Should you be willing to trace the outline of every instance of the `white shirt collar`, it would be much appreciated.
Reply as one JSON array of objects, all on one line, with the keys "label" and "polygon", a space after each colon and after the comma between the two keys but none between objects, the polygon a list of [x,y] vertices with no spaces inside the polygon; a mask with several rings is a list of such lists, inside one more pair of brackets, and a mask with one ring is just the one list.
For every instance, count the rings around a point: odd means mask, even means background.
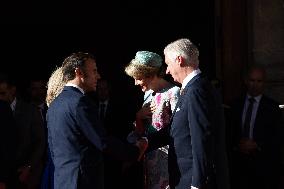
[{"label": "white shirt collar", "polygon": [[[253,97],[257,103],[259,103],[260,99],[261,101],[262,94],[254,97]],[[252,96],[251,97],[248,93],[246,99],[246,100],[250,99]]]},{"label": "white shirt collar", "polygon": [[71,86],[77,88],[79,91],[80,89],[80,93],[81,92],[84,94],[85,93],[83,89],[76,85],[72,83],[68,83],[64,86]]},{"label": "white shirt collar", "polygon": [[16,107],[16,103],[17,99],[15,97],[14,99],[10,105],[11,108],[14,113]]},{"label": "white shirt collar", "polygon": [[108,99],[107,99],[103,101],[100,100],[99,102],[100,104],[104,104],[107,105],[108,103]]},{"label": "white shirt collar", "polygon": [[182,87],[180,88],[184,89],[187,84],[192,78],[201,73],[201,70],[199,69],[197,69],[193,71],[188,75],[186,77],[183,81],[182,83]]}]

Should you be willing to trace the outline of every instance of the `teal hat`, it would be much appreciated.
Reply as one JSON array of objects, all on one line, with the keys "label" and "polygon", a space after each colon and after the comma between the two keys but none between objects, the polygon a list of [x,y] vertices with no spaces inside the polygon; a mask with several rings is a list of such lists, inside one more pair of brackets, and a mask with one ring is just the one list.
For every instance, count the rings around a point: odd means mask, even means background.
[{"label": "teal hat", "polygon": [[138,64],[141,64],[146,66],[157,67],[161,67],[163,60],[160,55],[157,54],[149,51],[138,51],[136,54],[135,59],[133,61]]}]

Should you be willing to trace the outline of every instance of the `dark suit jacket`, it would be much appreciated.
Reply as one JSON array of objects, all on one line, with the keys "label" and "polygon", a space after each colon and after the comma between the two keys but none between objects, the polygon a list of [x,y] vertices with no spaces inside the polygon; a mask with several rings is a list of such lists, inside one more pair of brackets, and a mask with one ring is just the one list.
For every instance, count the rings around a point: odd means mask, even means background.
[{"label": "dark suit jacket", "polygon": [[16,168],[15,166],[16,146],[17,138],[15,134],[16,129],[13,117],[12,111],[9,104],[7,102],[0,100],[0,182],[4,182],[4,183],[8,184],[13,181],[12,180],[12,175]]},{"label": "dark suit jacket", "polygon": [[133,124],[132,120],[134,119],[135,115],[135,111],[130,109],[127,104],[126,105],[127,100],[125,100],[120,97],[121,98],[114,99],[116,98],[111,98],[109,99],[108,104],[106,108],[105,119],[103,120],[104,126],[109,134],[118,137],[122,140],[126,140],[127,136],[131,131],[133,128]]},{"label": "dark suit jacket", "polygon": [[29,185],[34,186],[39,186],[40,179],[43,169],[44,159],[44,155],[46,147],[46,140],[44,128],[42,119],[39,110],[33,105],[22,100],[17,98],[14,115],[14,118],[16,122],[17,130],[18,143],[17,154],[16,159],[17,157],[17,165],[19,169],[19,167],[28,165],[31,166],[31,177]]},{"label": "dark suit jacket", "polygon": [[154,148],[161,144],[169,143],[169,171],[170,187],[179,189],[190,188],[190,186],[194,186],[198,188],[202,188],[204,187],[212,189],[217,187],[222,188],[229,188],[227,171],[225,147],[224,120],[222,107],[216,92],[208,80],[200,74],[191,79],[184,90],[184,94],[181,95],[176,106],[176,110],[173,115],[170,127],[149,137],[149,149]]},{"label": "dark suit jacket", "polygon": [[[254,163],[256,168],[255,172],[259,174],[266,175],[264,180],[268,180],[273,175],[274,178],[278,177],[274,174],[279,174],[279,172],[281,157],[280,150],[283,144],[283,128],[281,128],[283,125],[283,121],[280,108],[278,107],[278,103],[273,100],[267,96],[263,95],[259,103],[257,112],[253,132],[253,140],[258,144],[258,149],[256,153],[251,157],[247,159],[253,158],[253,161],[249,164]],[[230,141],[231,151],[231,157],[233,166],[237,169],[245,165],[244,164],[240,164],[244,157],[238,150],[238,145],[242,136],[242,115],[245,102],[245,96],[235,100],[231,105],[230,115],[228,123],[230,127],[231,131],[231,137],[227,137],[233,139]],[[242,172],[241,174],[246,174]]]},{"label": "dark suit jacket", "polygon": [[55,184],[54,189],[72,189],[81,188],[86,189],[91,188],[102,189],[104,181],[103,175],[104,175],[103,153],[109,153],[116,157],[124,160],[137,159],[139,152],[138,148],[133,146],[127,145],[112,137],[107,136],[97,116],[97,109],[94,103],[88,96],[84,95],[75,87],[66,86],[61,93],[51,104],[48,110],[47,116],[48,136],[48,140],[51,153],[55,168],[54,181]]},{"label": "dark suit jacket", "polygon": [[[103,120],[103,125],[108,135],[115,136],[121,140],[126,142],[127,136],[133,128],[133,124],[132,122],[131,115],[135,116],[135,111],[131,111],[128,107],[127,100],[124,100],[122,96],[116,95],[111,95],[109,99],[108,98],[108,103],[106,107],[105,116]],[[134,172],[129,176],[125,179],[123,179],[127,176],[123,174],[127,173],[129,172],[124,172],[123,166],[125,162],[118,160],[110,154],[104,154],[105,172],[105,189],[122,188],[127,188],[127,187],[124,181],[126,180],[127,185],[133,183],[137,184],[138,183],[132,180],[135,180],[133,176],[137,175],[139,172],[138,170]],[[131,168],[135,166],[136,161],[128,170],[130,173]],[[131,186],[135,188],[135,184]],[[98,101],[98,108],[100,104]]]}]

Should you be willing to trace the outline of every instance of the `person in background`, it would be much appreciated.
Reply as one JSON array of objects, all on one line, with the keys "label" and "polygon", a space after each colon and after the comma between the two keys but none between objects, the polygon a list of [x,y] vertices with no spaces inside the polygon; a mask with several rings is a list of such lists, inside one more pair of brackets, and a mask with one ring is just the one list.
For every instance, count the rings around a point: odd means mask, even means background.
[{"label": "person in background", "polygon": [[15,173],[16,177],[14,181],[15,185],[17,189],[35,189],[39,187],[40,183],[40,179],[43,169],[43,162],[46,143],[44,128],[44,124],[40,113],[38,109],[32,104],[25,101],[19,96],[17,94],[17,88],[16,84],[11,77],[7,76],[0,79],[0,94],[1,98],[8,102],[12,110],[16,126],[15,133],[17,137],[16,160],[15,166],[17,166],[17,173]]},{"label": "person in background", "polygon": [[16,129],[12,111],[8,102],[7,102],[0,97],[0,149],[0,189],[12,189],[15,187],[13,181],[13,175],[15,171],[16,167],[15,167],[16,145],[17,139],[15,133],[15,129]]},{"label": "person in background", "polygon": [[106,79],[101,78],[98,82],[97,89],[97,103],[99,111],[98,112],[99,117],[103,123],[104,126],[108,134],[117,136],[118,137],[122,139],[126,136],[123,126],[124,125],[125,125],[124,117],[122,117],[121,111],[125,111],[123,105],[123,103],[121,97],[117,97],[114,90],[113,92],[112,89],[110,81]]},{"label": "person in background", "polygon": [[[44,124],[45,136],[46,142],[45,153],[42,161],[44,162],[44,167],[46,162],[48,161],[47,136],[46,114],[47,110],[47,105],[45,101],[47,92],[47,83],[46,79],[39,77],[34,76],[30,81],[29,83],[28,92],[28,98],[29,102],[35,106],[39,111],[42,119],[42,121]],[[44,169],[45,171],[45,168],[43,168]],[[43,172],[44,175],[44,170]]]},{"label": "person in background", "polygon": [[29,101],[38,108],[40,112],[46,129],[46,122],[45,118],[47,109],[47,105],[45,101],[47,92],[47,82],[45,79],[41,78],[37,78],[35,77],[30,80],[29,88],[28,89],[29,97]]},{"label": "person in background", "polygon": [[[131,124],[129,116],[129,112],[128,107],[125,100],[121,96],[116,94],[121,92],[112,87],[111,81],[105,78],[98,79],[96,94],[95,98],[98,109],[98,115],[103,124],[104,129],[105,128],[107,135],[114,136],[121,140],[126,142],[126,137],[129,132]],[[105,174],[105,189],[122,188],[126,188],[123,177],[124,176],[122,166],[124,163],[124,161],[119,160],[114,157],[110,154],[104,154]]]},{"label": "person in background", "polygon": [[218,188],[229,189],[229,183],[225,145],[225,135],[224,118],[222,104],[218,95],[211,83],[201,72],[199,68],[199,52],[196,46],[188,39],[182,38],[170,43],[164,48],[165,62],[167,65],[166,73],[170,74],[176,82],[182,84],[181,89],[181,95],[179,98],[169,126],[153,134],[148,137],[149,142],[148,151],[155,149],[160,146],[165,144],[169,144],[168,168],[169,172],[169,184],[170,188],[183,189],[187,188],[198,189],[214,189]]},{"label": "person in background", "polygon": [[[135,81],[135,85],[139,85],[144,93],[144,102],[141,109],[137,113],[135,122],[136,126],[134,132],[129,137],[132,135],[143,135],[147,136],[168,126],[173,112],[179,96],[179,87],[164,79],[165,71],[163,64],[163,60],[161,56],[153,52],[147,51],[138,51],[134,59],[126,66],[125,70],[126,74],[132,77]],[[152,189],[159,188],[163,189],[167,188],[169,184],[168,175],[168,168],[167,164],[168,158],[168,144],[156,150],[154,150],[145,154],[144,163],[144,167],[145,189]]]},{"label": "person in background", "polygon": [[144,152],[147,146],[147,141],[144,139],[140,139],[133,145],[127,144],[122,142],[116,138],[107,135],[97,115],[97,108],[89,97],[85,93],[96,90],[97,80],[101,78],[98,72],[95,59],[91,54],[82,52],[72,53],[72,54],[64,59],[62,66],[63,80],[67,82],[62,91],[51,103],[49,106],[47,114],[48,138],[48,143],[55,169],[54,174],[54,189],[89,189],[93,188],[100,189],[104,189],[104,164],[103,153],[107,153],[111,154],[119,159],[126,160],[139,160],[141,156]]},{"label": "person in background", "polygon": [[232,139],[230,143],[231,147],[231,166],[232,188],[240,189],[255,188],[271,189],[278,187],[280,174],[281,162],[281,150],[283,147],[283,120],[280,108],[279,107],[279,103],[264,94],[266,75],[266,71],[264,67],[257,65],[252,65],[245,77],[246,93],[234,100],[230,105],[230,111],[228,123],[231,130],[231,134],[230,138]]}]

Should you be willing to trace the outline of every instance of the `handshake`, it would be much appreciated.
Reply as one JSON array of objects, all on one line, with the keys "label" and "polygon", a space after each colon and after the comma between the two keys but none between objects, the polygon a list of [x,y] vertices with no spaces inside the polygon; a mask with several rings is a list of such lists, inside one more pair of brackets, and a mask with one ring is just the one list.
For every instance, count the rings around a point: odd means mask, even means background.
[{"label": "handshake", "polygon": [[137,160],[140,161],[142,158],[148,146],[148,139],[146,137],[142,137],[142,138],[137,139],[135,144],[139,149],[140,153],[139,156]]}]

